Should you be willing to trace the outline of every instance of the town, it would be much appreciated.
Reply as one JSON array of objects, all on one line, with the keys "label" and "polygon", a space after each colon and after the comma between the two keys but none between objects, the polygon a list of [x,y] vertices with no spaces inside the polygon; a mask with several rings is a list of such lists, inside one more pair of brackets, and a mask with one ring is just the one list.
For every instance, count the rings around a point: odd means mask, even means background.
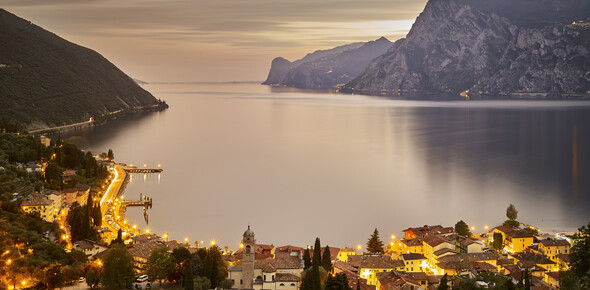
[{"label": "town", "polygon": [[[287,245],[278,246],[256,243],[254,228],[246,224],[239,249],[222,248],[213,241],[211,243],[170,240],[167,234],[159,235],[142,230],[125,220],[125,207],[135,205],[150,208],[152,200],[144,196],[138,201],[123,200],[125,187],[132,173],[161,173],[163,168],[140,168],[115,163],[113,151],[94,156],[60,140],[53,142],[47,137],[3,133],[2,147],[8,156],[0,168],[3,177],[14,170],[19,178],[3,178],[4,184],[8,180],[20,180],[12,188],[12,200],[3,199],[0,226],[2,236],[0,264],[4,265],[0,278],[3,288],[20,289],[43,287],[51,289],[68,285],[103,286],[111,288],[178,287],[185,289],[341,289],[379,290],[384,289],[471,289],[480,288],[503,289],[556,289],[576,279],[570,258],[585,259],[576,252],[588,252],[588,229],[582,227],[578,233],[569,237],[559,233],[542,233],[532,225],[524,225],[517,221],[518,211],[511,203],[506,210],[507,219],[503,224],[485,228],[479,233],[462,220],[451,226],[433,225],[409,226],[400,238],[382,239],[376,228],[365,245],[342,247],[321,246],[319,237],[312,248]],[[18,148],[19,144],[38,152],[36,158],[21,156],[5,148]],[[271,233],[256,233],[272,241]],[[28,190],[18,189],[28,183]]]}]

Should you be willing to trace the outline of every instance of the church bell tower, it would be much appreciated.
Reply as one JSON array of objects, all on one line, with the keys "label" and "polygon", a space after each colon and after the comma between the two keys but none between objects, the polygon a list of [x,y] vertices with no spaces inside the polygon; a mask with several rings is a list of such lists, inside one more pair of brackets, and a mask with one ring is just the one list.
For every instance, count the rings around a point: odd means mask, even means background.
[{"label": "church bell tower", "polygon": [[248,229],[244,233],[242,242],[244,246],[244,249],[242,253],[242,258],[243,276],[242,274],[243,282],[243,289],[253,289],[254,273],[255,249],[255,242],[254,233],[248,225]]}]

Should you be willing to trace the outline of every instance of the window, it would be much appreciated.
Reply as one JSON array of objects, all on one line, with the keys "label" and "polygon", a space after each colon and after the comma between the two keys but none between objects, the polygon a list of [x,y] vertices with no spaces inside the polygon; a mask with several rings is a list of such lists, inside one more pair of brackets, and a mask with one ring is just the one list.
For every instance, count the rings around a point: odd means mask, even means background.
[{"label": "window", "polygon": [[296,286],[295,283],[291,283],[290,286]]},{"label": "window", "polygon": [[243,280],[241,278],[240,280],[240,285],[244,284],[243,283]]},{"label": "window", "polygon": [[285,286],[284,283],[280,283],[279,287],[280,286]]}]

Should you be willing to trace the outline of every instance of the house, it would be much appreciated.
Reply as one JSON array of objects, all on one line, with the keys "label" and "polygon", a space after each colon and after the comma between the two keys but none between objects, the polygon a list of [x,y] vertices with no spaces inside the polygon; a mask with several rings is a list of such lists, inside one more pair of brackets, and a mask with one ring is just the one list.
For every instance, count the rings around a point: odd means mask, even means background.
[{"label": "house", "polygon": [[140,273],[144,272],[148,260],[153,250],[162,247],[166,247],[162,241],[158,240],[152,240],[142,243],[134,243],[129,250],[129,254],[132,256],[133,260],[134,269],[136,273]]},{"label": "house", "polygon": [[108,245],[103,242],[96,242],[89,240],[79,240],[81,241],[74,242],[73,245],[73,249],[75,249],[84,252],[87,256],[92,257],[95,255],[108,249]]},{"label": "house", "polygon": [[556,256],[559,254],[569,254],[571,246],[567,240],[561,239],[545,239],[538,243],[538,251],[548,257],[551,261],[557,262]]},{"label": "house", "polygon": [[159,241],[157,242],[162,242],[162,238],[159,236],[155,234],[142,234],[138,235],[135,235],[131,237],[132,242],[131,244],[133,245],[145,243],[154,242]]},{"label": "house", "polygon": [[38,213],[41,218],[46,221],[51,222],[55,221],[56,212],[53,201],[45,196],[39,193],[32,193],[22,202],[21,207],[22,211],[26,213]]},{"label": "house", "polygon": [[558,264],[559,271],[565,271],[569,270],[570,258],[569,254],[557,254],[554,261]]},{"label": "house", "polygon": [[403,254],[401,255],[401,259],[404,263],[404,271],[409,272],[423,272],[425,271],[427,266],[426,263],[426,258],[424,255],[416,253],[412,253],[408,254]]},{"label": "house", "polygon": [[522,269],[529,269],[532,275],[538,277],[544,281],[547,282],[546,272],[558,272],[559,268],[558,264],[548,259],[546,256],[538,254],[532,253],[521,253],[513,255],[515,260],[518,267]]},{"label": "house", "polygon": [[62,176],[62,181],[65,183],[67,183],[71,181],[73,177],[74,176],[76,175],[76,171],[74,170],[67,170],[63,172],[61,176]]},{"label": "house", "polygon": [[457,246],[457,251],[461,253],[482,253],[484,248],[485,248],[485,244],[479,240],[475,240],[467,238],[464,238],[459,240],[456,246]]},{"label": "house", "polygon": [[527,248],[533,245],[534,239],[533,235],[523,231],[519,230],[516,230],[506,233],[506,245],[505,249],[511,253],[515,253],[524,252],[526,248]]},{"label": "house", "polygon": [[64,198],[63,200],[64,195],[60,192],[53,192],[46,196],[51,200],[52,200],[54,209],[57,209],[57,213],[58,212],[61,210],[64,203]]},{"label": "house", "polygon": [[[455,249],[455,245],[444,238],[439,236],[429,236],[423,240],[424,255],[427,259],[427,263],[432,267],[436,266],[435,252],[445,248],[454,251]],[[436,271],[435,274],[439,274]]]},{"label": "house", "polygon": [[396,263],[389,256],[375,255],[357,255],[349,257],[349,262],[357,271],[359,277],[367,280],[367,285],[373,285],[377,286],[378,280],[376,274],[382,272],[388,272],[396,269]]},{"label": "house", "polygon": [[282,259],[286,258],[295,257],[301,259],[302,259],[303,255],[305,249],[303,248],[290,245],[285,245],[287,246],[283,246],[275,248],[275,258],[278,259]]},{"label": "house", "polygon": [[49,137],[47,137],[43,135],[42,134],[39,138],[41,143],[42,144],[46,147],[49,147],[50,146],[51,138]]},{"label": "house", "polygon": [[62,192],[63,197],[62,198],[66,205],[69,207],[73,204],[76,199],[78,192],[76,188],[70,188],[68,189],[64,189]]},{"label": "house", "polygon": [[409,228],[404,231],[404,239],[423,238],[429,236],[435,235],[444,236],[455,233],[454,227],[443,227],[440,225],[431,226],[425,225],[423,227]]},{"label": "house", "polygon": [[338,253],[337,260],[340,261],[344,262],[348,261],[348,257],[351,256],[356,255],[356,250],[353,248],[344,247],[343,249],[342,247]]},{"label": "house", "polygon": [[378,282],[377,289],[381,290],[398,289],[420,289],[421,286],[420,283],[405,273],[401,273],[396,271],[386,272],[377,273],[377,280]]},{"label": "house", "polygon": [[27,172],[30,173],[41,172],[42,166],[42,165],[36,163],[31,161],[32,162],[28,162],[25,167]]},{"label": "house", "polygon": [[400,246],[400,251],[402,254],[405,253],[416,253],[423,254],[423,244],[421,239],[417,238],[412,238],[414,239],[403,239],[398,242],[399,248]]}]

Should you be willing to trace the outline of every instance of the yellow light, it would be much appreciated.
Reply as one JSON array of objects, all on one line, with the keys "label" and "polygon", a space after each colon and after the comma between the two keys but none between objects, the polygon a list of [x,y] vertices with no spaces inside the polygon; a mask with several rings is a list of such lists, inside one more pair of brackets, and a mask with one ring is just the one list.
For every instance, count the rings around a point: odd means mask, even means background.
[{"label": "yellow light", "polygon": [[244,246],[244,244],[240,244],[240,248],[243,248]]},{"label": "yellow light", "polygon": [[136,229],[138,227],[135,225],[133,225],[133,229]]},{"label": "yellow light", "polygon": [[11,264],[12,260],[11,262],[11,259],[8,259],[6,263],[9,264]]},{"label": "yellow light", "polygon": [[392,243],[391,241],[390,246],[393,247],[394,245],[393,241]]},{"label": "yellow light", "polygon": [[391,239],[395,239],[395,235],[393,235],[392,234]]},{"label": "yellow light", "polygon": [[60,229],[64,229],[64,226],[62,225],[61,224]]},{"label": "yellow light", "polygon": [[26,285],[26,281],[22,281],[22,284],[23,286]]},{"label": "yellow light", "polygon": [[488,229],[488,225],[486,225],[483,227],[487,230]]},{"label": "yellow light", "polygon": [[150,230],[148,229],[147,228],[145,232],[149,234]]},{"label": "yellow light", "polygon": [[168,234],[166,232],[163,236],[164,238],[168,238]]},{"label": "yellow light", "polygon": [[472,231],[476,229],[475,228],[473,225],[471,228]]},{"label": "yellow light", "polygon": [[188,243],[189,240],[187,236],[184,240],[185,240],[185,243]]},{"label": "yellow light", "polygon": [[363,246],[359,245],[357,247],[360,251],[362,247]]},{"label": "yellow light", "polygon": [[100,267],[102,264],[101,259],[100,261],[99,259],[97,263]]},{"label": "yellow light", "polygon": [[214,246],[215,246],[216,242],[215,241],[211,241],[211,245]]},{"label": "yellow light", "polygon": [[127,224],[127,222],[128,221],[124,220],[124,224]]}]

